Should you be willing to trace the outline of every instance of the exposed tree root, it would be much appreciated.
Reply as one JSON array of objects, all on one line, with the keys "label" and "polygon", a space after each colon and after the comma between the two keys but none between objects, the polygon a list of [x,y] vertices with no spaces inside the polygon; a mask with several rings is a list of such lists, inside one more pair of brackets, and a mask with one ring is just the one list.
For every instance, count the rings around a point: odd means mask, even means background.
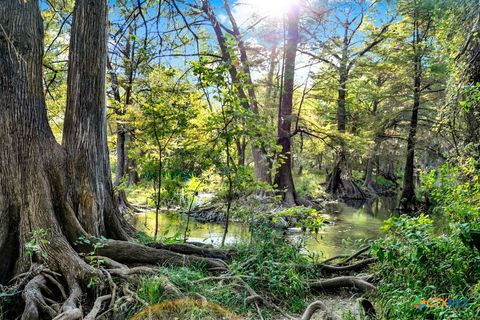
[{"label": "exposed tree root", "polygon": [[101,296],[97,298],[92,309],[91,310],[86,316],[84,319],[85,320],[95,320],[97,315],[101,310],[102,304],[107,301],[111,300],[112,296],[113,295],[108,294],[108,295]]},{"label": "exposed tree root", "polygon": [[346,255],[336,255],[338,256],[334,256],[325,260],[321,262],[322,266],[324,264],[327,264],[333,261],[343,258],[347,258],[350,256]]},{"label": "exposed tree root", "polygon": [[158,249],[162,249],[172,251],[177,253],[186,254],[191,254],[203,257],[209,258],[213,258],[217,259],[226,260],[230,259],[231,253],[225,250],[213,249],[202,247],[197,246],[192,244],[168,244],[154,243],[150,243],[146,245]]},{"label": "exposed tree root", "polygon": [[35,320],[40,318],[40,311],[46,314],[52,318],[56,317],[56,311],[47,304],[43,295],[42,290],[48,290],[47,285],[46,287],[47,282],[46,278],[42,275],[37,275],[28,282],[23,291],[22,296],[25,302],[25,307],[24,312],[22,316],[22,320]]},{"label": "exposed tree root", "polygon": [[279,307],[265,298],[258,294],[252,289],[248,283],[241,278],[240,277],[240,282],[251,296],[247,297],[246,302],[249,303],[254,302],[256,305],[256,301],[260,301],[261,302],[265,305],[277,311],[284,316],[290,319],[295,319],[295,317],[293,317],[284,311]]},{"label": "exposed tree root", "polygon": [[316,210],[323,210],[324,208],[319,204],[306,198],[297,196],[296,200],[296,204],[298,205],[312,208]]},{"label": "exposed tree root", "polygon": [[[137,294],[123,284],[128,283],[137,283],[141,275],[155,275],[159,272],[153,265],[161,264],[177,266],[192,265],[202,265],[214,271],[227,271],[227,266],[222,260],[192,255],[186,255],[163,249],[157,249],[130,242],[114,240],[107,240],[103,247],[97,250],[99,255],[93,260],[99,263],[98,267],[89,266],[93,271],[89,276],[78,280],[81,282],[73,281],[75,272],[62,275],[47,268],[42,264],[33,263],[29,271],[15,276],[11,281],[12,285],[8,291],[14,293],[21,292],[25,305],[22,316],[22,320],[33,320],[46,318],[58,320],[71,320],[82,319],[93,320],[98,318],[103,309],[103,315],[111,311],[113,318],[121,317],[122,311],[127,306],[141,305],[148,306],[146,302],[140,299]],[[82,287],[86,287],[86,280],[97,277],[97,291],[104,294],[97,297],[90,310],[88,306],[81,306]],[[181,291],[164,276],[159,276],[166,292],[173,296],[181,296]],[[84,316],[84,307],[88,313]],[[197,248],[204,253],[203,248]],[[86,260],[91,262],[91,256]],[[117,290],[121,285],[121,291]]]},{"label": "exposed tree root", "polygon": [[161,264],[175,266],[182,266],[195,264],[199,265],[203,264],[210,268],[220,268],[227,269],[226,264],[222,261],[218,259],[200,257],[192,255],[185,255],[163,249],[157,249],[135,243],[125,241],[111,240],[106,243],[104,247],[98,249],[98,254],[110,258],[119,262],[130,263],[134,263]]},{"label": "exposed tree root", "polygon": [[375,319],[376,317],[376,312],[372,303],[368,300],[364,298],[360,298],[356,300],[359,306],[362,310],[360,311],[363,311],[363,315],[367,318],[365,319]]},{"label": "exposed tree root", "polygon": [[[173,297],[182,297],[182,292],[164,276],[159,274],[156,265],[161,264],[177,266],[200,264],[212,271],[227,271],[227,265],[222,260],[205,257],[206,253],[225,253],[224,251],[207,249],[191,245],[175,247],[161,245],[157,248],[119,240],[109,240],[95,252],[99,255],[94,257],[99,263],[92,275],[99,277],[96,293],[90,303],[80,300],[82,294],[89,296],[88,291],[82,292],[82,287],[86,287],[85,278],[77,282],[68,274],[62,275],[47,268],[43,265],[33,263],[29,271],[17,275],[11,282],[15,288],[14,292],[20,291],[25,302],[22,320],[33,320],[46,318],[57,320],[74,320],[81,319],[94,320],[100,318],[122,318],[127,308],[149,305],[125,284],[132,283],[137,284],[142,275],[156,275],[166,293]],[[263,319],[261,304],[281,314],[286,318],[296,319],[274,303],[277,298],[263,295],[255,291],[246,281],[250,276],[238,274],[225,273],[198,280],[197,282],[210,281],[229,281],[249,294],[245,297],[245,302],[252,305],[257,311],[259,319]],[[363,277],[345,276],[311,282],[307,285],[314,292],[344,288],[352,288],[362,291],[372,292],[376,290],[375,286],[368,282],[373,277],[368,275]],[[325,261],[320,267],[324,270],[333,272],[356,271],[374,262],[375,258],[365,258],[364,254],[369,251],[367,246],[349,256],[334,257]],[[306,309],[301,319],[309,320],[317,309],[321,309],[332,319],[338,319],[336,314],[329,312],[321,302],[316,301]],[[173,248],[191,254],[183,254],[164,249]],[[343,259],[337,264],[326,264],[330,261]],[[352,264],[352,262],[360,257],[364,258]],[[258,278],[259,282],[267,279]],[[371,308],[366,307],[371,314]]]},{"label": "exposed tree root", "polygon": [[310,320],[311,318],[317,310],[321,310],[327,313],[328,319],[337,320],[338,320],[342,319],[335,314],[331,312],[329,312],[327,308],[323,302],[319,301],[315,301],[308,306],[304,312],[301,318],[301,320]]},{"label": "exposed tree root", "polygon": [[341,263],[346,263],[354,259],[362,254],[366,252],[370,249],[370,246],[365,246],[353,254],[342,261]]},{"label": "exposed tree root", "polygon": [[348,265],[330,265],[326,264],[320,265],[321,269],[324,270],[332,272],[356,271],[360,270],[365,267],[366,267],[370,264],[374,263],[377,260],[374,258],[368,258],[354,264]]},{"label": "exposed tree root", "polygon": [[372,292],[376,291],[376,287],[363,279],[358,277],[350,276],[343,276],[312,282],[309,285],[311,290],[317,292],[317,291],[326,290],[336,289],[344,287],[353,288],[363,291]]}]

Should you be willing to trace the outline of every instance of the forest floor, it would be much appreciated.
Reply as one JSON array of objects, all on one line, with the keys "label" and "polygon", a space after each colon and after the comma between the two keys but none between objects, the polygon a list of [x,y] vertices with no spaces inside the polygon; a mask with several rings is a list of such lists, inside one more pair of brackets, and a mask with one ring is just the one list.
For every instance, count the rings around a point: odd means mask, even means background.
[{"label": "forest floor", "polygon": [[[364,319],[362,315],[365,311],[357,300],[374,292],[375,288],[370,282],[373,277],[366,272],[375,260],[369,256],[367,246],[352,255],[334,257],[325,261],[314,260],[301,253],[300,245],[285,241],[283,230],[274,228],[268,223],[256,225],[256,235],[249,242],[241,242],[231,247],[220,248],[204,247],[221,252],[228,252],[227,264],[229,270],[213,275],[206,270],[193,267],[172,268],[160,267],[159,274],[143,279],[136,291],[141,300],[150,306],[161,305],[159,313],[173,315],[164,304],[170,302],[174,304],[181,303],[192,304],[190,300],[208,302],[205,306],[214,306],[213,310],[220,308],[232,313],[228,318],[234,315],[240,319]],[[175,315],[178,319],[223,319],[212,314],[205,314],[193,307],[188,315],[178,311]],[[301,317],[309,303],[320,301],[317,312]],[[153,246],[157,245],[143,234],[141,241]],[[173,242],[168,244],[162,243],[156,244],[162,246],[176,246]],[[167,279],[169,289],[165,290],[165,279]],[[264,201],[262,208],[270,207]]]}]

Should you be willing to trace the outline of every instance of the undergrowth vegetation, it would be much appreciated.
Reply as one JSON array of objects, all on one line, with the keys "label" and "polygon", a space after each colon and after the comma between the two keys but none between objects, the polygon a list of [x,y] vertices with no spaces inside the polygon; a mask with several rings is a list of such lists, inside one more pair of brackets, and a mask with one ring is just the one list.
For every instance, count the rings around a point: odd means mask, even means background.
[{"label": "undergrowth vegetation", "polygon": [[[294,314],[303,312],[309,300],[313,300],[307,286],[308,280],[318,278],[319,272],[315,259],[302,253],[302,242],[295,243],[287,242],[281,232],[273,231],[268,225],[256,227],[249,242],[239,244],[232,249],[234,253],[230,262],[230,270],[231,274],[222,280],[200,267],[184,267],[178,268],[160,267],[158,275],[143,278],[137,290],[139,297],[152,305],[179,298],[178,294],[173,293],[165,287],[165,278],[181,291],[181,298],[201,299],[208,296],[208,303],[216,304],[238,315],[254,318],[259,317],[255,305],[248,298],[253,294],[246,288],[251,288],[258,294],[283,310]],[[276,319],[280,316],[279,312],[270,306],[257,303],[265,319]],[[205,319],[192,314],[189,319]]]},{"label": "undergrowth vegetation", "polygon": [[435,171],[430,171],[422,176],[423,193],[432,203],[430,214],[440,221],[449,221],[437,227],[432,218],[424,214],[414,217],[404,215],[387,220],[384,226],[385,237],[375,242],[373,250],[379,261],[377,268],[381,280],[378,295],[381,313],[385,319],[480,319],[480,244],[479,240],[480,198],[480,182],[478,172],[473,159],[467,159],[456,165],[446,164]]}]

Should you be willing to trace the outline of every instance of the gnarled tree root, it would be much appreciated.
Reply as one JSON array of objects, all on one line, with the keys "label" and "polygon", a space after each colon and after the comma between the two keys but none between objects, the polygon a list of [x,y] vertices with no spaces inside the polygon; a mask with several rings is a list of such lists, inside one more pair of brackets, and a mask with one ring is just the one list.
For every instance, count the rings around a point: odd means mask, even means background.
[{"label": "gnarled tree root", "polygon": [[329,264],[320,265],[320,268],[327,271],[334,272],[357,271],[368,266],[368,265],[373,263],[377,260],[374,258],[368,258],[354,264],[341,266],[339,265],[327,265]]},{"label": "gnarled tree root", "polygon": [[118,262],[125,263],[135,263],[158,264],[176,266],[194,265],[194,264],[207,266],[209,269],[216,268],[227,270],[226,264],[222,261],[218,259],[200,257],[193,255],[185,255],[163,249],[157,249],[131,242],[115,240],[111,240],[106,243],[104,247],[98,249],[97,253],[102,256],[105,256]]},{"label": "gnarled tree root", "polygon": [[[98,266],[87,265],[89,274],[75,282],[75,268],[70,274],[68,269],[63,269],[62,274],[52,271],[40,264],[33,264],[29,271],[21,274],[12,279],[13,284],[12,291],[21,292],[25,305],[22,316],[22,320],[33,320],[45,318],[60,320],[73,320],[82,319],[93,320],[111,311],[114,318],[126,305],[148,304],[140,299],[134,292],[123,285],[127,283],[135,283],[139,280],[141,275],[156,275],[159,271],[153,266],[158,265],[180,266],[191,265],[200,265],[216,271],[224,271],[229,269],[223,260],[193,255],[182,254],[163,249],[158,249],[131,242],[116,240],[108,240],[96,251],[98,255],[94,261],[99,262]],[[87,287],[87,282],[93,279],[97,282],[96,292],[104,294],[97,297],[90,310],[87,305],[82,306],[80,299],[82,295],[82,287]],[[182,292],[164,276],[159,275],[166,291],[175,296],[180,296]],[[123,290],[117,290],[120,285]],[[91,262],[91,256],[87,261]],[[83,313],[85,308],[87,314]],[[63,301],[54,301],[58,299]]]},{"label": "gnarled tree root", "polygon": [[312,282],[308,285],[312,291],[330,290],[344,287],[345,288],[354,288],[363,291],[372,292],[376,291],[376,287],[363,279],[358,277],[350,276],[343,276]]},{"label": "gnarled tree root", "polygon": [[317,310],[321,310],[325,312],[327,315],[328,319],[335,320],[340,320],[341,318],[336,315],[336,314],[329,311],[328,310],[324,303],[320,301],[316,301],[312,303],[305,309],[305,310],[301,318],[301,320],[310,320],[311,318]]},{"label": "gnarled tree root", "polygon": [[40,274],[35,276],[28,282],[23,291],[22,296],[25,302],[25,307],[24,312],[22,316],[22,320],[35,320],[40,318],[40,310],[46,314],[52,318],[56,316],[57,312],[50,306],[48,305],[42,292],[42,290],[49,290],[47,286],[47,279],[42,275]]},{"label": "gnarled tree root", "polygon": [[191,254],[203,257],[209,258],[213,258],[217,259],[226,260],[230,259],[231,253],[225,250],[213,249],[202,247],[197,246],[192,244],[170,244],[152,243],[148,243],[147,246],[152,247],[158,249],[163,249],[182,254]]}]

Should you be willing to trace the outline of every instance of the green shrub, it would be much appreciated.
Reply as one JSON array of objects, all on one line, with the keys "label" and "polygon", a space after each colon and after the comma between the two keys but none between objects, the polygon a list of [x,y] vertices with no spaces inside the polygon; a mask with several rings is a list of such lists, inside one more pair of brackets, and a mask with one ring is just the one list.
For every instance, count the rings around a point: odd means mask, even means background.
[{"label": "green shrub", "polygon": [[[267,296],[276,297],[281,297],[282,299],[275,302],[296,313],[301,312],[306,308],[305,301],[309,291],[306,285],[308,279],[312,279],[319,276],[318,271],[313,264],[311,259],[302,253],[303,242],[294,244],[287,242],[281,232],[273,230],[268,226],[255,226],[255,230],[252,230],[252,241],[248,244],[242,244],[237,247],[237,251],[235,259],[232,263],[232,269],[236,272],[252,276],[247,282],[259,293],[263,293]],[[248,261],[247,265],[244,261]]]},{"label": "green shrub", "polygon": [[[480,253],[472,244],[473,239],[472,234],[478,231],[480,218],[479,210],[480,194],[480,187],[478,175],[471,160],[467,159],[456,165],[446,164],[437,170],[422,175],[423,186],[420,191],[433,203],[432,212],[443,224],[442,232],[436,228],[432,219],[422,214],[416,217],[411,217],[404,215],[387,220],[384,225],[385,237],[373,243],[373,250],[379,261],[376,267],[381,280],[378,294],[381,314],[384,319],[480,319]],[[469,304],[455,307],[444,305],[436,300],[427,301],[431,299],[458,299]]]},{"label": "green shrub", "polygon": [[388,188],[392,187],[395,183],[393,181],[389,180],[382,176],[378,176],[377,175],[373,176],[374,183],[376,184],[383,187]]},{"label": "green shrub", "polygon": [[294,177],[295,181],[295,185],[297,194],[302,197],[309,195],[315,198],[325,197],[327,194],[324,190],[324,185],[326,181],[326,176],[322,173],[313,173],[305,170],[301,176]]},{"label": "green shrub", "polygon": [[302,227],[308,229],[312,231],[317,231],[322,228],[325,218],[319,214],[318,210],[308,207],[300,206],[290,207],[291,208],[284,209],[274,214],[272,219],[274,223],[278,222],[280,219],[284,218],[291,221],[295,221],[294,225],[297,227]]}]

